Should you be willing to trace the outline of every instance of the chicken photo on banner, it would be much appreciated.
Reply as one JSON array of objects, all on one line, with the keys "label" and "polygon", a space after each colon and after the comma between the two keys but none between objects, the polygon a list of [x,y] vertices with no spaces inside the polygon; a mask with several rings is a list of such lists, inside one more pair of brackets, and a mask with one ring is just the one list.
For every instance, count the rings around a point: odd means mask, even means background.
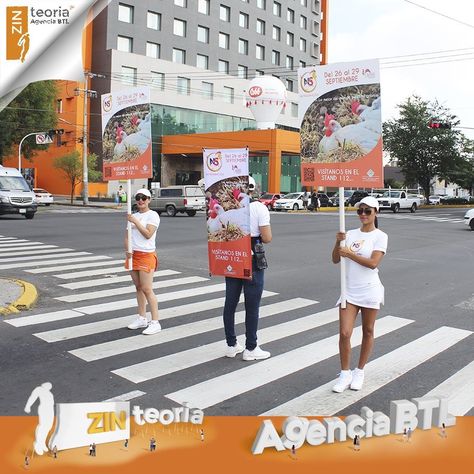
[{"label": "chicken photo on banner", "polygon": [[305,137],[305,145],[301,152],[303,162],[312,163],[329,163],[353,161],[368,154],[377,144],[381,136],[380,84],[372,84],[338,89],[325,94],[314,101],[307,110],[302,123],[301,132]]}]

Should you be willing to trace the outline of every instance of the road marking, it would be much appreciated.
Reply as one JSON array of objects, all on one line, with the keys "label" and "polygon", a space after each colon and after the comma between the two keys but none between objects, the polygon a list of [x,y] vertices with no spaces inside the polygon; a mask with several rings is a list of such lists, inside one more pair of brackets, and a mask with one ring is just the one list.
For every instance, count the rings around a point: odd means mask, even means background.
[{"label": "road marking", "polygon": [[[93,287],[107,285],[124,282],[130,282],[131,279],[130,275],[121,276],[119,277],[112,274],[105,278],[88,280],[77,282],[76,283],[62,284],[57,286],[73,290],[77,289]],[[173,275],[181,273],[176,271],[170,270],[164,270],[162,271],[154,271],[154,277]]]},{"label": "road marking", "polygon": [[[34,336],[44,340],[49,343],[57,342],[99,333],[125,328],[136,314],[115,318],[58,329],[34,334]],[[212,309],[223,307],[225,302],[225,297],[177,306],[159,310],[160,321],[167,319],[190,314],[194,314]],[[276,295],[275,293],[264,291],[261,298],[264,298]],[[238,302],[244,302],[243,294]],[[149,318],[151,314],[147,313]]]},{"label": "road marking", "polygon": [[[208,344],[140,363],[114,370],[113,373],[135,383],[139,383],[189,368],[224,357],[225,347],[225,341],[219,341]],[[291,321],[259,330],[259,343],[265,343],[270,342],[313,329],[317,327],[337,321],[338,317],[338,308],[330,309]],[[275,311],[284,312],[273,305],[269,305],[260,309],[268,308],[261,314],[260,318],[273,315]],[[245,310],[236,314],[236,322],[242,324],[245,320]],[[219,323],[218,327],[222,327],[222,318],[216,318]],[[239,342],[246,344],[241,337]],[[292,300],[283,303],[291,304]],[[161,335],[166,336],[169,330]]]},{"label": "road marking", "polygon": [[474,361],[469,364],[454,374],[425,395],[427,397],[431,397],[444,396],[449,398],[449,413],[455,416],[463,416],[471,410],[474,406]]},{"label": "road marking", "polygon": [[45,268],[47,269],[26,270],[26,268],[35,267],[39,267],[51,265],[55,265],[59,263],[68,263],[83,262],[97,260],[106,260],[112,258],[107,256],[99,256],[93,255],[90,256],[71,258],[49,260],[39,261],[35,261],[28,265],[27,263],[23,262],[18,263],[4,264],[0,265],[0,270],[5,269],[22,268],[26,271],[30,273],[41,273],[51,271],[51,269]]},{"label": "road marking", "polygon": [[[101,262],[96,262],[80,264],[59,266],[43,269],[24,270],[27,272],[36,274],[43,273],[67,270],[83,268],[96,267],[111,265],[114,265],[120,263],[124,263],[123,258],[118,260],[109,260]],[[111,258],[110,256],[106,258]]]},{"label": "road marking", "polygon": [[335,381],[334,380],[268,411],[262,415],[279,415],[286,416],[298,413],[304,413],[308,415],[329,416],[339,412],[396,379],[472,334],[470,331],[443,326],[397,349],[382,356],[367,364],[365,368],[366,377],[362,390],[358,391],[347,390],[341,394],[335,394],[331,391]]},{"label": "road marking", "polygon": [[46,245],[42,242],[38,242],[24,241],[26,242],[14,243],[4,243],[0,242],[0,248],[1,250],[5,249],[12,250],[10,249],[28,250],[29,247],[32,247],[40,245]]},{"label": "road marking", "polygon": [[139,390],[137,390],[113,397],[102,401],[105,402],[123,401],[127,401],[146,395],[146,394],[147,393]]},{"label": "road marking", "polygon": [[[220,316],[167,329],[153,337],[142,335],[133,336],[77,349],[68,352],[86,361],[90,361],[97,360],[169,342],[215,330],[222,329],[223,325],[222,316]],[[315,303],[314,301],[298,298],[268,305],[260,308],[260,319],[269,316],[298,309]],[[237,324],[245,321],[245,311],[241,311],[235,314]],[[194,365],[202,363],[199,357],[189,357],[188,360]],[[213,344],[218,346],[221,350],[217,352],[217,356],[213,357],[209,360],[222,356],[222,342]],[[128,373],[135,373],[135,368],[128,368]],[[300,319],[297,325],[292,322],[293,326],[300,328]],[[200,346],[198,352],[202,353],[203,346]],[[155,365],[155,361],[151,361],[151,366]],[[179,354],[173,354],[174,358]]]},{"label": "road marking", "polygon": [[[28,262],[26,261],[43,260],[47,260],[53,257],[50,255],[42,255],[38,256],[34,256],[12,257],[0,259],[0,263],[8,263],[21,261]],[[62,257],[68,257],[86,255],[91,255],[91,252],[67,252],[60,255]]]},{"label": "road marking", "polygon": [[[264,385],[313,365],[338,354],[338,343],[339,335],[335,335],[319,341],[256,363],[243,368],[166,395],[167,398],[179,403],[186,401],[193,407],[204,409]],[[377,329],[376,338],[401,328],[414,321],[391,316],[387,316],[377,321]],[[354,329],[353,340],[360,341],[362,336],[361,327],[359,326]]]},{"label": "road marking", "polygon": [[[15,251],[14,256],[31,256],[33,253],[36,257],[36,255],[49,254],[54,254],[63,252],[74,251],[74,249],[70,248],[54,248],[56,249],[40,250],[35,250],[34,253],[30,251],[26,251],[16,252]],[[47,255],[49,259],[55,255]],[[5,257],[4,255],[0,255],[0,257]]]},{"label": "road marking", "polygon": [[[56,274],[52,276],[62,279],[74,279],[93,276],[113,274],[121,272],[129,272],[124,266],[124,259],[121,266],[110,268],[105,268],[101,269],[67,273],[61,274]],[[179,271],[175,274],[180,273]]]},{"label": "road marking", "polygon": [[[39,246],[36,246],[28,247],[28,252],[32,253],[31,252],[31,250],[40,250],[45,249],[58,248],[58,246],[54,245],[43,245]],[[8,252],[12,252],[13,249],[0,249],[0,253],[2,257],[7,256],[8,256]],[[13,256],[20,255],[16,252],[15,252],[10,255]]]},{"label": "road marking", "polygon": [[51,322],[58,321],[65,319],[73,318],[83,316],[86,314],[73,310],[62,310],[53,312],[45,313],[22,317],[5,320],[5,322],[15,327],[21,327]]},{"label": "road marking", "polygon": [[[18,243],[26,242],[30,242],[30,241],[23,239],[14,239],[12,238],[11,240],[7,240],[5,241],[2,239],[0,239],[0,248],[2,248],[5,246],[9,246],[14,245]],[[37,244],[41,242],[35,242]]]},{"label": "road marking", "polygon": [[[168,301],[177,300],[181,298],[186,298],[216,292],[225,291],[225,283],[217,284],[208,286],[204,286],[191,289],[177,291],[168,293],[159,294],[159,303]],[[119,310],[136,306],[137,304],[136,298],[124,300],[100,304],[90,305],[74,309],[77,311],[87,314],[95,314],[110,311]]]},{"label": "road marking", "polygon": [[9,237],[1,236],[0,239],[0,241],[13,241],[20,240],[14,237]]},{"label": "road marking", "polygon": [[[65,302],[77,302],[101,298],[105,298],[124,294],[136,292],[136,287],[132,285],[104,290],[93,291],[95,292],[80,293],[56,298],[54,299]],[[157,289],[189,284],[209,281],[209,278],[193,276],[194,277],[186,277],[154,282],[152,286],[153,289]],[[127,280],[130,281],[130,276]]]}]

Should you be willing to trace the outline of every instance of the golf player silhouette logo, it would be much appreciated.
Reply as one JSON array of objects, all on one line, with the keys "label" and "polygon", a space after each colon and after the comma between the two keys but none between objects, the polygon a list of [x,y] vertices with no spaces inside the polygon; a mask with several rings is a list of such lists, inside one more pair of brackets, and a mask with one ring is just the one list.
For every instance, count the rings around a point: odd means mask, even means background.
[{"label": "golf player silhouette logo", "polygon": [[54,397],[51,391],[53,385],[49,382],[46,382],[35,388],[31,393],[25,406],[24,411],[29,414],[32,406],[39,399],[38,410],[38,424],[35,431],[34,451],[39,455],[49,451],[46,442],[47,436],[53,425],[54,421]]}]

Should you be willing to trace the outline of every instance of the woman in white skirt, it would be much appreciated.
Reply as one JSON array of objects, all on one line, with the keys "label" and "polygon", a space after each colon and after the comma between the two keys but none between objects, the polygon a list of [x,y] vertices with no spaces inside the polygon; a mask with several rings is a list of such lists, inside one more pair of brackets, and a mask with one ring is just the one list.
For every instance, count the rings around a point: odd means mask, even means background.
[{"label": "woman in white skirt", "polygon": [[[339,231],[336,235],[336,243],[332,252],[332,261],[336,264],[340,262],[341,257],[346,258],[346,309],[339,309],[339,347],[341,367],[339,378],[333,388],[334,392],[341,393],[349,387],[353,390],[359,390],[363,387],[364,375],[364,369],[373,347],[374,341],[374,324],[380,305],[384,303],[384,288],[380,281],[377,268],[386,252],[388,238],[387,234],[378,229],[376,214],[379,209],[379,203],[375,198],[370,196],[364,198],[355,205],[362,227],[343,233]],[[351,345],[350,341],[356,317],[360,309],[362,317],[362,342],[358,366],[351,372]],[[344,248],[339,245],[342,240],[346,240]]]}]

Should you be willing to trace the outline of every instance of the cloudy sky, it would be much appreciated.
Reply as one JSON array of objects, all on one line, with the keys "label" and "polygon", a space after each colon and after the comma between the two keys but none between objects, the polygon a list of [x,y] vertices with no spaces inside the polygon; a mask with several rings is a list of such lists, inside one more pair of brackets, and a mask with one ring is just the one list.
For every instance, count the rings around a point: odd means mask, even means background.
[{"label": "cloudy sky", "polygon": [[[381,62],[382,111],[384,120],[397,116],[397,105],[411,95],[416,94],[427,100],[437,99],[461,119],[461,127],[472,127],[472,130],[462,129],[466,136],[474,140],[474,0],[468,0],[358,0],[329,0],[328,63],[360,59],[379,58]],[[417,4],[453,18],[450,19],[417,6]]]}]

